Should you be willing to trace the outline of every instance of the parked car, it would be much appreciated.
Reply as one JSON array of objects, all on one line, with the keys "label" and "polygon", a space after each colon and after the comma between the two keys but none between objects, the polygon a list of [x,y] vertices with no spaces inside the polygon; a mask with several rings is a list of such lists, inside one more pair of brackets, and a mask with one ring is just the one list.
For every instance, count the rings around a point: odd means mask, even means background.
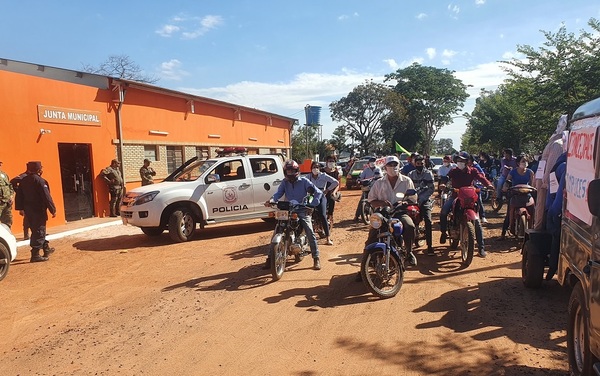
[{"label": "parked car", "polygon": [[368,166],[368,160],[361,160],[355,161],[350,170],[346,176],[346,189],[360,188],[360,184],[358,184],[358,178],[360,174],[364,169],[364,168]]},{"label": "parked car", "polygon": [[8,272],[11,262],[16,258],[17,254],[17,243],[16,239],[10,230],[9,227],[4,224],[0,224],[0,281],[4,279]]},{"label": "parked car", "polygon": [[441,166],[442,166],[443,162],[443,157],[430,157],[430,160],[434,165],[431,169],[435,179],[437,179],[438,175],[438,171]]}]

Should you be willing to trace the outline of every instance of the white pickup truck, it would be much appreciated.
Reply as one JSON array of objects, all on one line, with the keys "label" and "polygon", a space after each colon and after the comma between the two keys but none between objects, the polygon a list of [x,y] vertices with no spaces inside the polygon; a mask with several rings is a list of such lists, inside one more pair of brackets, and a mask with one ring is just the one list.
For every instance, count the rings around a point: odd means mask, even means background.
[{"label": "white pickup truck", "polygon": [[282,155],[259,155],[231,154],[212,159],[204,160],[190,159],[160,183],[140,187],[127,192],[122,201],[120,212],[123,224],[140,227],[147,236],[158,236],[167,228],[173,241],[184,242],[193,238],[197,223],[203,228],[206,224],[253,219],[266,219],[272,209],[264,206],[265,202],[272,196],[284,179]]}]

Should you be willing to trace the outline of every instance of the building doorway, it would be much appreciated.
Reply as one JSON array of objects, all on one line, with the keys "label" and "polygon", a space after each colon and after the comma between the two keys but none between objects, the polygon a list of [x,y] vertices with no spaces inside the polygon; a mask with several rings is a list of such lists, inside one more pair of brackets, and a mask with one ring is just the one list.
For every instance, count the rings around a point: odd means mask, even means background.
[{"label": "building doorway", "polygon": [[64,204],[64,210],[66,221],[73,221],[94,217],[93,192],[91,169],[90,144],[81,144],[59,143],[58,146]]}]

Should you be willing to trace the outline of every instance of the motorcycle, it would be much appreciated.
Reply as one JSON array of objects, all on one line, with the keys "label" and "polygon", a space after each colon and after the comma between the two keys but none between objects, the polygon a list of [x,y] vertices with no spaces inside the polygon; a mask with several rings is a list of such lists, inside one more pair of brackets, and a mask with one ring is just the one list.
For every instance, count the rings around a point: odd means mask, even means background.
[{"label": "motorcycle", "polygon": [[361,187],[362,193],[360,207],[360,215],[361,221],[365,224],[369,224],[369,220],[370,216],[373,212],[373,209],[368,201],[368,196],[369,192],[375,181],[379,179],[382,175],[375,175],[373,178],[360,180],[359,183]]},{"label": "motorcycle", "polygon": [[524,239],[526,231],[530,228],[533,228],[533,218],[527,209],[527,204],[532,196],[534,195],[537,189],[527,184],[519,184],[510,187],[507,192],[507,196],[512,204],[509,204],[509,209],[511,212],[509,217],[511,221],[509,225],[510,232],[520,241]]},{"label": "motorcycle", "polygon": [[402,287],[405,268],[404,263],[407,253],[404,247],[402,238],[403,226],[399,219],[393,216],[406,212],[407,204],[404,200],[404,195],[399,193],[396,197],[400,200],[391,207],[377,208],[369,219],[370,226],[378,231],[377,241],[366,246],[361,263],[361,277],[367,288],[372,294],[381,298],[390,298],[395,296]]},{"label": "motorcycle", "polygon": [[269,214],[277,221],[271,241],[269,253],[270,267],[273,279],[277,282],[283,275],[289,256],[293,256],[295,262],[301,262],[306,255],[311,253],[306,235],[303,232],[298,213],[304,211],[307,217],[311,217],[313,208],[306,205],[310,196],[306,196],[302,204],[295,201],[280,201],[270,203],[271,207],[278,209]]},{"label": "motorcycle", "polygon": [[478,189],[473,186],[465,186],[453,191],[457,193],[457,197],[454,202],[451,210],[448,215],[448,234],[451,249],[456,249],[460,245],[462,265],[466,267],[470,265],[473,258],[476,238],[475,227],[479,219],[477,203],[478,197]]},{"label": "motorcycle", "polygon": [[[413,221],[415,227],[415,231],[414,244],[416,248],[421,247],[426,243],[425,229],[421,212],[420,208],[416,200],[409,199],[404,200],[404,206],[406,213]],[[418,188],[414,193],[418,193]]]}]

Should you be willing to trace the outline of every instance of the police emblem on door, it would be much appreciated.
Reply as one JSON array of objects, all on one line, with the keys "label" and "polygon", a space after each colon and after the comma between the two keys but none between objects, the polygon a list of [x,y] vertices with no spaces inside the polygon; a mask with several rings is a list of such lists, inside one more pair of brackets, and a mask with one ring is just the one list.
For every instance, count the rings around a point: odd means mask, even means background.
[{"label": "police emblem on door", "polygon": [[235,188],[236,187],[226,187],[223,191],[223,196],[224,202],[229,203],[233,203],[237,201],[237,192]]}]

